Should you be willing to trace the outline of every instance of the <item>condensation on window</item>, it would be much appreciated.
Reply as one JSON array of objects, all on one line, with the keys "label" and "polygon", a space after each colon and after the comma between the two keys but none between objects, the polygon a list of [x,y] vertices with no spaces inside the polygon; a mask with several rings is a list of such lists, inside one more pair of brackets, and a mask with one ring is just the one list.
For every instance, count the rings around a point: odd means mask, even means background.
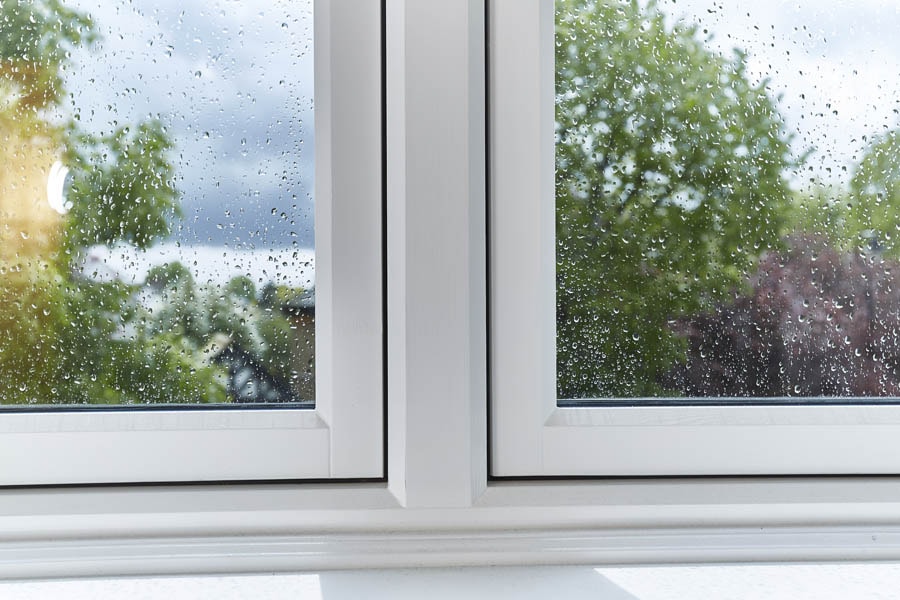
[{"label": "condensation on window", "polygon": [[900,7],[892,0],[836,2],[765,0],[730,2],[703,0],[556,0],[557,389],[560,400],[610,402],[618,398],[694,402],[701,398],[793,402],[844,401],[875,402],[900,396],[900,40]]},{"label": "condensation on window", "polygon": [[0,406],[274,403],[314,403],[315,296],[313,202],[313,0],[177,2],[173,0],[0,0]]}]

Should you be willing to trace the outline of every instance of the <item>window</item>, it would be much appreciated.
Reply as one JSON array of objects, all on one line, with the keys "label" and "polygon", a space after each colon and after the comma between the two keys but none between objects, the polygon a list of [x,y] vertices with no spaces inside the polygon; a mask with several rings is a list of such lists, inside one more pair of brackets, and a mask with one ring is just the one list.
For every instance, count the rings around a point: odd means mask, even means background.
[{"label": "window", "polygon": [[379,3],[308,2],[260,6],[214,2],[183,7],[42,2],[3,5],[3,88],[4,171],[1,197],[0,266],[3,270],[0,355],[0,443],[6,456],[21,456],[0,474],[3,485],[262,479],[382,477],[382,236],[381,11]]},{"label": "window", "polygon": [[[327,426],[331,455],[306,445],[304,432],[283,436],[282,454],[273,459],[262,446],[241,446],[255,453],[223,467],[231,447],[203,463],[189,456],[222,430],[208,424],[185,433],[177,429],[166,448],[148,446],[134,427],[121,433],[119,449],[136,446],[132,455],[92,455],[134,481],[135,463],[146,470],[177,455],[182,484],[0,489],[0,573],[12,576],[249,572],[325,568],[502,564],[623,564],[703,561],[895,559],[899,557],[900,486],[894,477],[650,477],[597,479],[597,474],[779,473],[822,472],[805,466],[824,465],[836,473],[894,472],[890,406],[642,406],[640,412],[627,407],[559,407],[555,391],[553,5],[543,0],[390,0],[384,4],[384,105],[360,101],[361,94],[335,94],[345,81],[369,81],[378,90],[376,71],[355,68],[341,49],[369,47],[379,10],[354,0],[335,0],[316,5],[316,17],[331,26],[316,28],[316,60],[331,67],[317,73],[317,107],[332,107],[332,117],[317,123],[317,197],[358,198],[352,191],[370,191],[367,172],[356,162],[361,130],[377,128],[364,114],[384,108],[386,423],[366,415],[378,384],[362,381],[364,372],[317,365],[316,413]],[[383,458],[364,437],[386,424],[387,470],[383,481],[208,481],[228,468],[253,479],[280,458],[323,466],[322,473],[349,477],[359,457],[376,465]],[[22,447],[36,450],[22,459],[34,470],[31,481],[50,473],[49,482],[65,478],[49,457],[63,456],[63,466],[75,446],[51,445],[31,432],[4,442],[4,469],[25,479],[24,468],[9,456],[20,456]],[[334,293],[324,305],[372,310],[372,303],[357,304],[368,269],[353,279],[338,278],[338,267],[359,266],[348,253],[333,254]],[[333,234],[366,232],[373,221],[356,217],[361,206],[342,206],[335,217],[347,218],[325,229]],[[352,401],[330,410],[321,385],[332,378]],[[350,342],[368,331],[365,319],[335,318],[333,327],[350,334]],[[322,214],[317,214],[318,308],[322,308]],[[318,335],[317,358],[342,356]],[[219,418],[215,412],[187,411],[188,419]],[[374,69],[378,57],[362,51],[357,59]],[[370,364],[367,352],[348,363],[356,369]],[[324,163],[344,176],[323,177]],[[307,451],[328,463],[304,462]],[[488,437],[488,394],[494,403]],[[565,475],[591,475],[575,482]]]},{"label": "window", "polygon": [[[492,188],[493,454],[495,475],[700,475],[896,473],[900,465],[893,459],[899,412],[896,402],[893,235],[894,117],[891,109],[893,78],[881,78],[881,67],[898,55],[878,32],[892,10],[877,3],[853,16],[854,28],[871,32],[864,36],[842,36],[840,9],[800,2],[787,14],[781,5],[726,6],[695,4],[574,1],[492,4]],[[846,84],[824,77],[832,71],[846,72]],[[856,103],[862,85],[872,103]]]}]

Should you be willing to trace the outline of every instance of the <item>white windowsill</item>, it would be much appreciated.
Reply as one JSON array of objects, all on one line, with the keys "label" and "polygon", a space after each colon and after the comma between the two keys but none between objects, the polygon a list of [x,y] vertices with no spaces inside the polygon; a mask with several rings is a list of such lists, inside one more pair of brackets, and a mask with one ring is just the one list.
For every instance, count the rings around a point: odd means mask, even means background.
[{"label": "white windowsill", "polygon": [[60,489],[51,494],[25,490],[0,493],[0,578],[20,578],[276,572],[331,569],[550,564],[660,564],[821,561],[900,560],[900,481],[892,478],[861,480],[849,479],[633,481],[573,484],[502,484],[490,486],[473,507],[405,507],[382,485],[328,486],[207,486],[158,488]]}]

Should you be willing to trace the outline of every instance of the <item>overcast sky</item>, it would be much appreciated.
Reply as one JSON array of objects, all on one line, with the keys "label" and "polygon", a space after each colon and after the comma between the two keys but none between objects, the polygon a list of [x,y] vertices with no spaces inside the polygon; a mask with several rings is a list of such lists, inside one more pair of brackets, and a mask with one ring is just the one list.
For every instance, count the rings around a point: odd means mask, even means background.
[{"label": "overcast sky", "polygon": [[96,133],[151,116],[161,118],[170,128],[175,144],[175,160],[184,218],[177,240],[187,244],[224,245],[240,250],[313,246],[313,89],[312,0],[292,0],[185,2],[178,0],[72,0],[68,3],[92,15],[104,38],[100,47],[75,55],[76,69],[68,76],[73,105],[81,112],[81,123]]},{"label": "overcast sky", "polygon": [[[218,1],[198,3],[175,0],[72,0],[72,4],[93,15],[105,38],[100,49],[76,55],[78,68],[69,76],[74,105],[81,111],[81,123],[98,132],[148,116],[158,116],[170,126],[176,143],[178,181],[185,217],[179,239],[187,244],[226,245],[244,250],[295,247],[308,248],[313,246],[313,93],[312,0]],[[727,54],[736,46],[748,51],[749,73],[757,79],[769,78],[773,96],[781,94],[780,108],[795,135],[794,148],[798,154],[813,147],[812,172],[799,175],[801,181],[813,176],[834,181],[846,180],[849,174],[840,169],[854,164],[869,135],[900,125],[900,3],[895,0],[755,0],[751,2],[698,0],[659,0],[664,13],[696,23],[708,32],[710,45]]]},{"label": "overcast sky", "polygon": [[865,145],[865,138],[900,125],[900,1],[896,0],[659,0],[664,13],[698,24],[713,36],[710,45],[729,55],[733,47],[747,50],[749,73],[758,80],[768,77],[773,96],[783,94],[779,106],[790,130],[795,134],[793,146],[798,154],[813,147],[815,152],[808,161],[814,171],[801,178],[806,180],[811,175],[833,182],[846,182],[851,168]]}]

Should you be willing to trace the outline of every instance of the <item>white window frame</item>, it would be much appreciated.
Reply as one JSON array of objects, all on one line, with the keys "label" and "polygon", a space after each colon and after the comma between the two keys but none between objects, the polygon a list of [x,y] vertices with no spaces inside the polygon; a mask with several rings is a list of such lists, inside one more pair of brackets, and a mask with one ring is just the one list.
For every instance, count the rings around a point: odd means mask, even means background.
[{"label": "white window frame", "polygon": [[492,409],[492,474],[499,477],[525,476],[829,475],[900,474],[900,405],[749,405],[671,406],[636,406],[558,407],[556,399],[554,117],[554,0],[497,0],[491,3],[491,181]]},{"label": "white window frame", "polygon": [[900,477],[755,477],[556,480],[499,480],[488,476],[486,206],[485,7],[534,0],[386,0],[387,61],[388,285],[388,468],[386,481],[362,483],[270,483],[27,489],[0,489],[0,578],[268,572],[352,568],[558,564],[623,564],[772,561],[900,560]]},{"label": "white window frame", "polygon": [[380,0],[316,0],[314,8],[315,52],[316,405],[314,409],[167,408],[93,410],[56,408],[46,411],[0,412],[0,486],[20,485],[352,478],[379,478],[384,476],[383,428],[382,73],[382,12]]}]

